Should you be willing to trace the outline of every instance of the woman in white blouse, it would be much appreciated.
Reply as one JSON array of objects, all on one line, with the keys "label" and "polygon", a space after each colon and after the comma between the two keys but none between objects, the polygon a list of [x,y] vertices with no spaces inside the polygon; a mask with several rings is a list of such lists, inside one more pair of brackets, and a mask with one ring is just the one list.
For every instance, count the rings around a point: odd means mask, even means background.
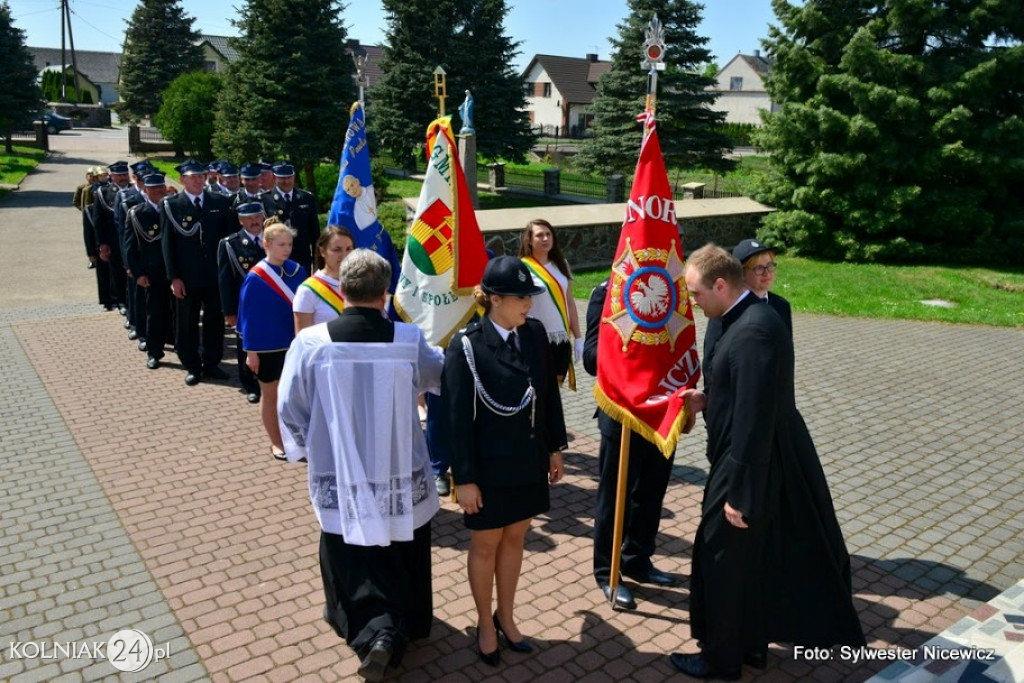
[{"label": "woman in white blouse", "polygon": [[293,306],[296,333],[302,329],[337,318],[345,306],[341,297],[338,278],[340,265],[347,255],[354,250],[354,241],[350,233],[343,227],[329,225],[321,234],[316,246],[316,265],[318,270],[299,287],[294,297]]},{"label": "woman in white blouse", "polygon": [[569,388],[575,390],[575,379],[572,366],[573,358],[581,359],[583,342],[578,319],[578,315],[571,287],[572,273],[568,263],[559,246],[551,224],[544,219],[536,219],[529,222],[522,234],[519,255],[530,271],[535,284],[545,289],[544,293],[534,296],[531,316],[543,323],[554,355],[556,372],[560,383],[569,374]]}]

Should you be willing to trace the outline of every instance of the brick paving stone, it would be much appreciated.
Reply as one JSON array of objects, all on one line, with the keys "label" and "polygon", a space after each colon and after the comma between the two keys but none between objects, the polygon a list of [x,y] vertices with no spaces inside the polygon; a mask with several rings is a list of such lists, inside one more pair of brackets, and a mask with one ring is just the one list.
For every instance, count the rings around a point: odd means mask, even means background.
[{"label": "brick paving stone", "polygon": [[[5,551],[0,560],[0,645],[12,638],[95,638],[97,625],[134,627],[123,620],[136,619],[169,640],[176,655],[159,669],[165,680],[345,680],[354,676],[358,661],[322,622],[317,546],[318,529],[307,498],[304,468],[271,460],[255,406],[247,405],[233,380],[186,387],[172,353],[155,373],[125,336],[120,317],[84,303],[0,309],[1,437],[7,465],[0,496]],[[1020,366],[1021,330],[796,315],[797,401],[818,447],[853,559],[855,605],[873,647],[916,647],[1024,576],[1021,516],[1024,506],[1024,433],[1019,414],[1024,388],[1006,369]],[[476,618],[465,582],[466,533],[457,506],[446,500],[433,524],[435,623],[430,640],[412,645],[397,680],[660,680],[673,676],[665,653],[696,650],[688,629],[687,578],[706,469],[702,427],[682,438],[676,454],[655,563],[685,579],[677,589],[635,588],[640,610],[631,614],[610,611],[590,577],[592,506],[599,438],[593,416],[592,379],[581,373],[579,392],[562,396],[571,437],[564,482],[552,489],[552,509],[530,528],[517,611],[518,626],[539,648],[533,657],[506,656],[500,670],[485,669],[472,652]],[[773,646],[768,671],[746,673],[744,681],[865,680],[881,666],[795,662],[790,648]],[[74,674],[85,680],[118,679],[107,661],[70,671],[48,668],[49,662],[0,661],[0,678],[33,681]],[[963,349],[982,349],[963,373]],[[952,399],[966,388],[970,402]]]}]

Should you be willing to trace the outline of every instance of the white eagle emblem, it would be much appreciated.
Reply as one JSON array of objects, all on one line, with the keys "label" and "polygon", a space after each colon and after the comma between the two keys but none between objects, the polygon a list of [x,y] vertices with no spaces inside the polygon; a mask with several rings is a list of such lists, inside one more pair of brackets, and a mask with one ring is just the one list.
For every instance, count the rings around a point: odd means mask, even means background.
[{"label": "white eagle emblem", "polygon": [[654,318],[663,316],[667,312],[670,302],[669,291],[665,280],[659,277],[649,277],[647,283],[638,278],[635,282],[635,289],[630,294],[630,302],[635,311],[644,316]]}]

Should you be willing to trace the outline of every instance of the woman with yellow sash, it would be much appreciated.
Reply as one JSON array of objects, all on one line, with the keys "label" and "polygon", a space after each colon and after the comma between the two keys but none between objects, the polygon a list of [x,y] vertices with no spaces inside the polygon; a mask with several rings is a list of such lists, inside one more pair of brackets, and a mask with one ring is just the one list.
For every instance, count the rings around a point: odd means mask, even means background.
[{"label": "woman with yellow sash", "polygon": [[354,241],[351,235],[345,228],[330,224],[321,234],[316,244],[315,263],[317,271],[300,285],[295,295],[293,306],[296,334],[302,329],[337,318],[344,307],[339,284],[339,269],[342,262],[354,248]]},{"label": "woman with yellow sash", "polygon": [[568,374],[570,390],[576,391],[576,387],[573,360],[582,358],[583,339],[580,333],[578,314],[570,285],[572,278],[571,269],[559,246],[551,224],[543,219],[535,219],[528,223],[522,234],[519,256],[529,269],[535,285],[544,288],[544,292],[533,297],[531,316],[542,322],[546,331],[555,361],[555,367],[559,385]]}]

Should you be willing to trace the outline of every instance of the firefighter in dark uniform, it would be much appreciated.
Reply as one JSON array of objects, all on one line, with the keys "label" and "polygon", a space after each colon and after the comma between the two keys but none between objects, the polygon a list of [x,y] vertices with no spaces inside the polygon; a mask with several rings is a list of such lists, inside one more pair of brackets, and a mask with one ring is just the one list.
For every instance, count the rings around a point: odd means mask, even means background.
[{"label": "firefighter in dark uniform", "polygon": [[99,187],[95,193],[93,218],[96,236],[95,241],[99,258],[108,264],[110,277],[110,299],[122,314],[126,314],[126,275],[120,245],[117,234],[116,218],[114,212],[117,193],[129,185],[129,168],[126,162],[118,161],[108,166],[110,181]]},{"label": "firefighter in dark uniform", "polygon": [[214,190],[226,196],[233,201],[239,191],[240,187],[239,169],[236,165],[228,161],[224,161],[219,164],[218,170],[220,181],[218,185]]},{"label": "firefighter in dark uniform", "polygon": [[95,271],[99,304],[107,311],[116,309],[116,304],[110,292],[111,280],[108,260],[101,259],[99,251],[97,216],[100,210],[95,199],[101,188],[107,181],[101,177],[101,171],[104,177],[107,171],[101,167],[95,167],[90,170],[90,175],[94,180],[87,195],[83,194],[82,222],[83,226],[83,237],[87,255]]},{"label": "firefighter in dark uniform", "polygon": [[[228,379],[228,374],[218,366],[223,356],[224,322],[218,289],[217,250],[219,241],[232,231],[229,221],[231,217],[230,200],[222,195],[205,190],[206,169],[201,163],[190,159],[177,167],[184,190],[164,200],[161,224],[163,254],[172,293],[177,303],[176,328],[176,347],[179,358],[187,372],[185,383],[190,386],[198,384],[201,378]],[[200,353],[200,313],[202,313],[202,345]]]},{"label": "firefighter in dark uniform", "polygon": [[143,190],[143,178],[156,170],[149,161],[144,160],[131,165],[131,181],[128,186],[117,193],[114,204],[114,214],[118,240],[127,275],[126,286],[126,295],[127,321],[129,330],[128,339],[133,340],[138,339],[138,347],[140,351],[146,351],[146,318],[145,311],[146,293],[137,287],[137,278],[128,268],[125,247],[128,234],[126,223],[128,209],[145,201]]},{"label": "firefighter in dark uniform", "polygon": [[[256,200],[237,206],[236,211],[241,229],[221,240],[218,249],[219,288],[222,308],[227,325],[236,326],[241,286],[250,268],[265,257],[262,241],[263,222],[265,218],[263,205]],[[246,354],[236,330],[236,349],[240,381],[249,403],[258,403],[260,399],[260,388],[256,376],[246,364]]]},{"label": "firefighter in dark uniform", "polygon": [[276,187],[260,196],[267,217],[275,216],[282,222],[291,227],[295,235],[290,259],[304,267],[307,272],[312,272],[313,252],[320,233],[320,227],[316,199],[312,193],[295,187],[295,167],[288,163],[279,163],[272,168],[276,183]]},{"label": "firefighter in dark uniform", "polygon": [[126,264],[141,295],[141,306],[136,312],[137,319],[145,321],[147,364],[148,369],[157,369],[164,354],[164,345],[171,337],[171,296],[163,257],[161,224],[162,202],[167,192],[164,174],[155,171],[146,175],[143,181],[143,201],[129,208],[125,220],[125,232],[124,247]]}]

